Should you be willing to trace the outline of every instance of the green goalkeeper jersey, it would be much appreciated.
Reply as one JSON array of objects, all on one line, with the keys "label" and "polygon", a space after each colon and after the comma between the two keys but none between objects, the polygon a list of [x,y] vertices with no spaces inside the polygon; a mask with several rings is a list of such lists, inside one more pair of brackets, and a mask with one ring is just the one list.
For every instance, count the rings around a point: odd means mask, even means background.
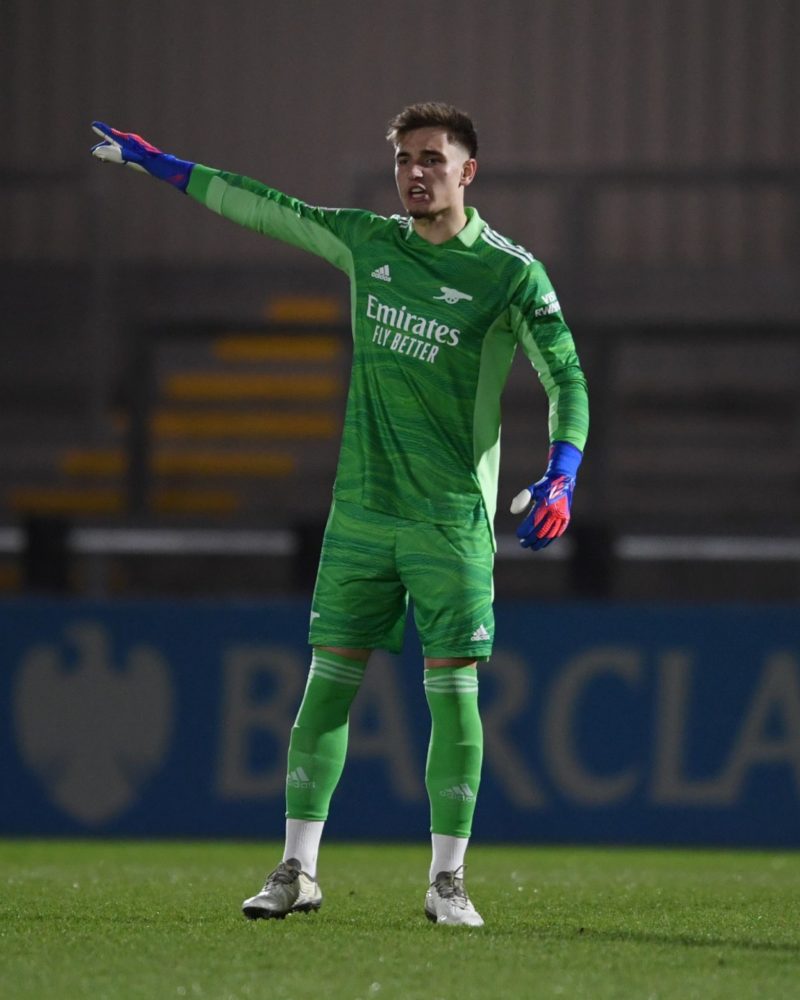
[{"label": "green goalkeeper jersey", "polygon": [[532,363],[549,398],[549,440],[566,441],[583,450],[588,428],[587,388],[569,329],[543,266],[531,254],[491,229],[472,208],[467,208],[468,224],[451,240],[435,246],[417,235],[409,218],[398,216],[387,218],[364,210],[316,208],[245,177],[196,165],[186,193],[228,219],[321,256],[345,272],[350,278],[353,345],[352,371],[334,493],[336,498],[408,519],[451,525],[471,520],[482,503],[492,524],[496,507],[500,446],[500,398],[518,344]]}]

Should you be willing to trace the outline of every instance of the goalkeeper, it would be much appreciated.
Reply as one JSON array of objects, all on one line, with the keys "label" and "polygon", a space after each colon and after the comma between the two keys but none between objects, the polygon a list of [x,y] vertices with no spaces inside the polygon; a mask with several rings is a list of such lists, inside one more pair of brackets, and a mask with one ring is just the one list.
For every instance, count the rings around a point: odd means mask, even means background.
[{"label": "goalkeeper", "polygon": [[549,400],[550,451],[544,476],[513,498],[511,512],[524,515],[516,532],[523,547],[540,550],[562,534],[569,523],[573,490],[588,430],[587,390],[573,340],[543,266],[530,253],[490,228],[464,198],[477,173],[477,136],[470,117],[448,104],[424,103],[408,106],[391,121],[387,137],[393,149],[396,185],[405,214],[385,218],[364,210],[315,208],[253,180],[167,155],[137,136],[94,123],[101,140],[91,151],[98,159],[132,166],[165,181],[229,220],[319,255],[346,273],[351,283],[353,362],[340,455],[313,598],[310,625],[311,667],[288,747],[285,851],[260,892],[242,903],[246,916],[282,918],[290,912],[318,910],[323,897],[316,878],[319,846],[331,798],[344,767],[350,708],[374,648],[399,653],[410,595],[424,656],[424,687],[432,721],[425,776],[430,802],[432,853],[424,911],[432,922],[479,927],[484,923],[464,888],[464,863],[480,780],[483,742],[478,703],[478,663],[490,657],[494,635],[493,594],[494,521],[500,444],[500,396],[518,345],[533,364]]}]

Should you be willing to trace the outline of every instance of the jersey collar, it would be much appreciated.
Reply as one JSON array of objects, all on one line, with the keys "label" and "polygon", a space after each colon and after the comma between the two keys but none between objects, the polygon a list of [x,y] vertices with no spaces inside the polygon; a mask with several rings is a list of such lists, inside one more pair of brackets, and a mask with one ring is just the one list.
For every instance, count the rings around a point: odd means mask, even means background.
[{"label": "jersey collar", "polygon": [[465,206],[465,212],[467,216],[467,223],[458,233],[449,240],[441,244],[432,244],[425,240],[416,233],[413,226],[413,222],[409,220],[406,236],[407,240],[437,249],[454,246],[457,241],[467,247],[472,247],[478,238],[485,225],[477,210],[470,206]]}]

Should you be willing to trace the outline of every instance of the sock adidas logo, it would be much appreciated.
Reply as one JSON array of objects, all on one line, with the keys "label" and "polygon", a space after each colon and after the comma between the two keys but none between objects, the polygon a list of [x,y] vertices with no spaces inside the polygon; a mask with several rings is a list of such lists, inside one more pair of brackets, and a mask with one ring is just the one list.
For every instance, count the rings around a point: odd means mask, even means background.
[{"label": "sock adidas logo", "polygon": [[292,787],[304,789],[317,787],[315,782],[311,780],[302,767],[298,767],[287,774],[287,784]]},{"label": "sock adidas logo", "polygon": [[389,265],[384,265],[377,268],[371,272],[371,277],[391,283],[391,278]]},{"label": "sock adidas logo", "polygon": [[474,642],[483,641],[488,641],[491,637],[482,623],[473,633],[470,640]]},{"label": "sock adidas logo", "polygon": [[467,783],[463,783],[441,790],[439,793],[441,797],[462,801],[471,801],[475,799],[475,794]]}]

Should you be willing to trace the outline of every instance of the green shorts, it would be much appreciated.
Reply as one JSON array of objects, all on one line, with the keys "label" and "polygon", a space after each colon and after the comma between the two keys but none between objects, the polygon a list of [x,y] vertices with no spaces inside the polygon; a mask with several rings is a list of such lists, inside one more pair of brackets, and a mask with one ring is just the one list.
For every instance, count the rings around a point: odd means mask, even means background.
[{"label": "green shorts", "polygon": [[481,507],[472,522],[455,526],[408,520],[372,511],[351,503],[334,501],[327,522],[312,605],[309,640],[312,645],[387,650],[396,654],[402,648],[409,595],[412,601],[416,625],[425,657],[473,657],[482,661],[490,656],[494,634],[493,595],[493,548],[489,524]]}]

